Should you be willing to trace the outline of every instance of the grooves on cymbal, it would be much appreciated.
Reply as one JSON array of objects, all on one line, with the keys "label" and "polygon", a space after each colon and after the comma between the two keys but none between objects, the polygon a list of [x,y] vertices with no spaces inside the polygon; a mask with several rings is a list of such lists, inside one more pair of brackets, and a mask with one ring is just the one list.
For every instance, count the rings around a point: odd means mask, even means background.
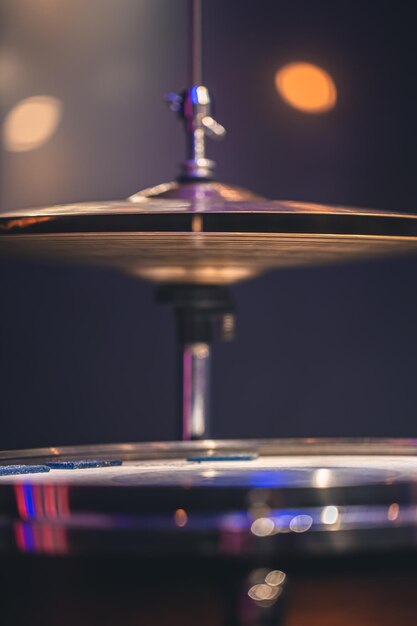
[{"label": "grooves on cymbal", "polygon": [[269,201],[237,202],[207,200],[202,211],[193,211],[194,204],[183,200],[156,200],[145,198],[138,202],[87,203],[5,213],[0,218],[0,255],[21,256],[42,260],[113,267],[151,281],[211,284],[231,284],[278,268],[346,262],[401,253],[417,252],[417,215],[409,214],[298,203]]}]

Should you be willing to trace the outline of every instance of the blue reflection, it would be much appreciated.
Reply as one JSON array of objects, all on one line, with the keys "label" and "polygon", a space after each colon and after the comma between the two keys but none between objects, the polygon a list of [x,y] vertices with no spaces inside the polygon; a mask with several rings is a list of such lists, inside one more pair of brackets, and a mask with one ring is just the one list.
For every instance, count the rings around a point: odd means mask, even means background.
[{"label": "blue reflection", "polygon": [[290,471],[282,470],[269,470],[261,471],[252,472],[248,474],[248,485],[252,487],[263,488],[289,487],[296,483],[298,487],[301,478],[309,481],[310,477],[309,473],[307,477],[300,475],[298,470],[288,470]]},{"label": "blue reflection", "polygon": [[30,552],[34,552],[36,547],[35,544],[34,530],[31,524],[22,524],[21,528],[22,530],[24,547],[25,551]]},{"label": "blue reflection", "polygon": [[26,514],[27,518],[33,518],[36,516],[36,512],[34,494],[34,489],[32,485],[23,485],[24,498]]},{"label": "blue reflection", "polygon": [[192,103],[194,104],[198,104],[199,100],[198,99],[198,95],[197,86],[193,86],[190,90],[190,98]]}]

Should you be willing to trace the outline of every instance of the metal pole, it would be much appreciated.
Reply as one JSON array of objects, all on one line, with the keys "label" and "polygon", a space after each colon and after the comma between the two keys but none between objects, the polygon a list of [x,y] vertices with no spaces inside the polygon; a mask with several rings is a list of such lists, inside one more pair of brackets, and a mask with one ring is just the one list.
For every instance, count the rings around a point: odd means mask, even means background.
[{"label": "metal pole", "polygon": [[216,139],[220,139],[225,135],[226,129],[212,117],[212,101],[209,91],[202,83],[202,0],[189,0],[189,22],[188,71],[189,86],[181,93],[168,93],[166,99],[172,111],[178,113],[185,123],[187,142],[187,158],[182,164],[179,180],[182,182],[187,181],[210,181],[213,177],[215,163],[206,157],[205,146],[206,136]]},{"label": "metal pole", "polygon": [[190,44],[189,57],[189,74],[190,86],[197,86],[202,84],[202,0],[189,0],[190,22],[190,29],[189,40]]},{"label": "metal pole", "polygon": [[193,343],[183,345],[182,362],[182,440],[188,440],[203,439],[209,437],[210,409],[210,368],[211,362],[210,345],[207,343]]},{"label": "metal pole", "polygon": [[217,336],[226,342],[234,338],[234,305],[228,288],[223,286],[182,284],[169,284],[160,286],[157,292],[157,300],[162,303],[170,303],[175,307],[179,348],[178,367],[179,376],[178,413],[178,437],[187,440],[210,439],[210,401],[211,345]]}]

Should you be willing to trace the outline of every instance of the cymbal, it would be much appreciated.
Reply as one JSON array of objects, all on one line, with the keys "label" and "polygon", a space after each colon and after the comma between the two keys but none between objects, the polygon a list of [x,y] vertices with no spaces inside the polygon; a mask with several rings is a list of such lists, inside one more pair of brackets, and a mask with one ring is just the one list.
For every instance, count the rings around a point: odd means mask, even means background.
[{"label": "cymbal", "polygon": [[[29,623],[35,614],[44,626],[63,624],[91,625],[91,615],[102,626],[143,623],[149,626],[176,624],[210,626],[232,624],[381,624],[415,624],[417,476],[417,445],[415,440],[284,439],[272,440],[173,442],[92,445],[0,452],[0,552],[2,560],[2,626]],[[7,476],[6,471],[18,467],[26,472]],[[22,605],[22,587],[26,598]],[[388,606],[380,599],[389,598]]]},{"label": "cymbal", "polygon": [[[215,488],[249,488],[253,486],[265,488],[295,489],[338,488],[417,481],[417,446],[413,440],[383,439],[361,439],[331,438],[333,439],[205,440],[189,442],[151,442],[143,444],[108,444],[10,451],[0,452],[0,486],[10,483],[63,484],[73,487],[100,485],[110,487],[174,487],[197,488],[208,486]],[[1,473],[3,469],[28,467],[29,472]],[[49,471],[33,472],[34,468],[42,468],[45,463]]]},{"label": "cymbal", "polygon": [[[386,549],[388,539],[394,545],[413,547],[416,541],[414,529],[416,517],[417,448],[414,440],[354,439],[284,439],[280,440],[245,440],[112,444],[24,450],[0,452],[0,513],[5,523],[15,526],[23,521],[47,530],[36,532],[35,540],[29,546],[20,532],[14,537],[5,524],[0,535],[0,551],[17,540],[20,549],[42,552],[48,546],[53,553],[48,530],[51,524],[62,529],[55,548],[57,552],[69,554],[95,550],[102,554],[126,546],[129,554],[183,554],[184,549],[195,549],[196,541],[204,546],[204,555],[218,556],[219,536],[226,528],[241,535],[241,555],[258,554],[256,539],[269,537],[268,554],[282,555],[284,551],[292,552],[298,544],[305,554],[335,553],[349,532],[350,542],[343,544],[345,550],[366,550],[369,546],[369,529],[381,549]],[[305,539],[295,539],[305,533]],[[182,544],[178,544],[180,531]]]},{"label": "cymbal", "polygon": [[[127,201],[72,204],[7,212],[0,215],[0,255],[23,256],[39,259],[118,268],[135,276],[153,281],[210,284],[231,284],[278,268],[346,262],[400,253],[417,252],[417,214],[330,206],[297,202],[268,201],[253,196],[243,201],[232,201],[234,188],[223,187],[222,194],[173,198],[168,194],[138,193]],[[228,196],[224,189],[231,190]]]}]

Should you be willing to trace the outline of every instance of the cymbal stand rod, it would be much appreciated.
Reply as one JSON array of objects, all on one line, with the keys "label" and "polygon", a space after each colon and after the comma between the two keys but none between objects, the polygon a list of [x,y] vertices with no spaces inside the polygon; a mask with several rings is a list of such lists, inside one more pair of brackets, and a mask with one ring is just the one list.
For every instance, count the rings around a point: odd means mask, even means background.
[{"label": "cymbal stand rod", "polygon": [[178,434],[180,439],[187,440],[206,439],[210,437],[210,400],[211,346],[217,336],[226,341],[233,339],[235,322],[233,301],[227,287],[204,285],[179,285],[173,284],[162,286],[158,289],[157,298],[159,302],[171,304],[175,307],[180,355],[179,380],[179,389]]},{"label": "cymbal stand rod", "polygon": [[213,103],[209,90],[202,83],[202,0],[189,0],[189,56],[188,60],[189,86],[182,92],[172,92],[166,95],[166,99],[172,111],[176,113],[184,123],[186,135],[186,159],[183,161],[178,179],[180,182],[199,181],[208,181],[213,180],[215,163],[206,156],[206,138],[223,139],[226,129],[213,118]]},{"label": "cymbal stand rod", "polygon": [[210,344],[206,343],[194,343],[190,344],[185,344],[182,348],[182,440],[188,440],[203,439],[207,438],[210,428],[210,383],[211,353]]},{"label": "cymbal stand rod", "polygon": [[190,29],[189,40],[190,49],[189,52],[189,85],[202,85],[202,0],[189,0]]}]

